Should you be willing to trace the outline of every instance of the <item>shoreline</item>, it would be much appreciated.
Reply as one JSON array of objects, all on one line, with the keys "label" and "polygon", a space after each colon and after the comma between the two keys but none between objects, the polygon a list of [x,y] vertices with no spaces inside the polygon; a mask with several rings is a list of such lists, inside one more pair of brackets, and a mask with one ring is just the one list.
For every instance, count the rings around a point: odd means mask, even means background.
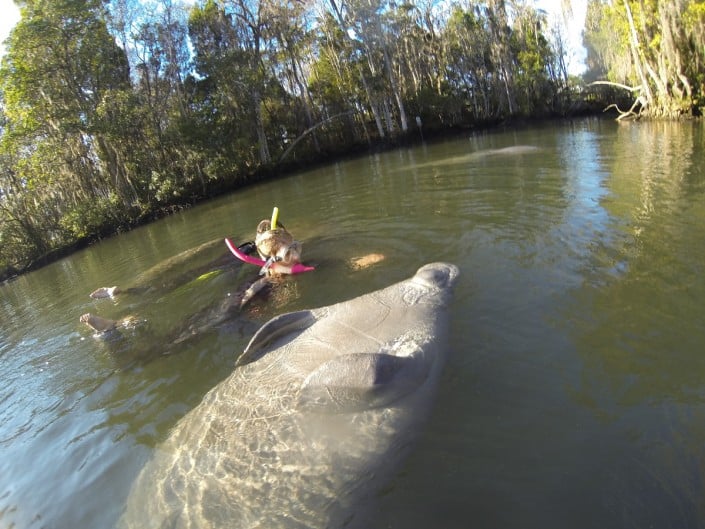
[{"label": "shoreline", "polygon": [[150,212],[136,219],[124,219],[124,223],[116,224],[102,232],[54,249],[26,264],[20,267],[9,267],[0,271],[0,286],[23,275],[47,266],[101,241],[121,234],[162,219],[184,210],[237,191],[257,183],[288,177],[300,171],[348,159],[403,147],[436,142],[466,134],[482,132],[504,131],[508,128],[519,129],[533,126],[567,122],[572,120],[592,118],[603,119],[614,119],[611,114],[589,110],[566,116],[553,116],[542,118],[517,118],[509,120],[499,120],[494,123],[485,123],[474,126],[451,128],[424,132],[423,136],[416,130],[407,132],[405,136],[374,144],[362,145],[354,145],[345,150],[330,154],[312,162],[308,161],[290,162],[275,166],[259,169],[228,186],[219,181],[211,186],[203,196],[196,196],[190,201],[171,204]]}]

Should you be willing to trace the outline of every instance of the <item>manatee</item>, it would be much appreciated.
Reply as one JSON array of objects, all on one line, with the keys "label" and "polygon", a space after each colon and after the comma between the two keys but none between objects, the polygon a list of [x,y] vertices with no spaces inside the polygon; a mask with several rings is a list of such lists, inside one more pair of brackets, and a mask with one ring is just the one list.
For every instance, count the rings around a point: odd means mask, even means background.
[{"label": "manatee", "polygon": [[472,153],[473,158],[478,158],[492,156],[513,156],[530,154],[534,154],[540,152],[540,148],[536,146],[526,145],[517,145],[494,149],[488,149],[482,150]]},{"label": "manatee", "polygon": [[230,266],[233,261],[230,255],[225,252],[217,258],[196,268],[187,268],[186,272],[181,272],[190,261],[200,259],[209,251],[216,247],[222,245],[222,239],[216,239],[194,247],[162,261],[139,275],[132,286],[124,289],[118,286],[100,287],[90,293],[90,297],[95,299],[110,298],[123,294],[143,294],[151,292],[168,292],[175,289],[205,273],[222,270]]},{"label": "manatee", "polygon": [[440,167],[467,164],[493,157],[510,157],[536,154],[541,152],[540,147],[529,145],[516,145],[507,147],[494,149],[485,149],[471,152],[466,154],[455,156],[420,164],[415,164],[414,168]]},{"label": "manatee", "polygon": [[143,468],[131,488],[119,528],[329,528],[365,526],[365,511],[405,456],[430,409],[446,355],[448,301],[459,272],[454,264],[432,263],[421,267],[413,277],[372,293],[326,307],[284,314],[271,319],[255,333],[230,375],[206,394],[201,403],[183,417]]}]

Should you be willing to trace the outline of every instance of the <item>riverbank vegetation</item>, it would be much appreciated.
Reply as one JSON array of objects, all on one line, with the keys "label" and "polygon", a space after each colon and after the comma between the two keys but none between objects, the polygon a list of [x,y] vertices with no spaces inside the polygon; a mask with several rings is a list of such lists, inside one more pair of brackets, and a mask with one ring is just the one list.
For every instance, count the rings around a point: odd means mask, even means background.
[{"label": "riverbank vegetation", "polygon": [[[470,129],[511,119],[567,115],[588,102],[600,105],[600,97],[568,76],[563,34],[528,0],[495,0],[440,3],[430,0],[395,2],[383,0],[198,0],[187,4],[174,0],[23,0],[21,20],[9,37],[0,71],[0,278],[27,270],[79,246],[262,177],[370,146],[390,145],[445,131]],[[602,3],[593,1],[592,56],[617,81],[630,81],[625,68],[613,70],[609,46],[600,44],[601,32],[609,33],[612,13]],[[680,75],[687,76],[685,55],[681,55],[676,83],[666,80],[670,93],[699,98],[702,80],[694,78],[686,89]],[[703,16],[694,11],[691,26],[701,28]],[[642,37],[636,48],[653,44]]]},{"label": "riverbank vegetation", "polygon": [[586,79],[619,88],[631,98],[630,106],[621,108],[619,119],[631,119],[644,116],[652,118],[679,118],[702,114],[705,92],[705,3],[701,0],[589,0],[584,38],[588,53]]}]

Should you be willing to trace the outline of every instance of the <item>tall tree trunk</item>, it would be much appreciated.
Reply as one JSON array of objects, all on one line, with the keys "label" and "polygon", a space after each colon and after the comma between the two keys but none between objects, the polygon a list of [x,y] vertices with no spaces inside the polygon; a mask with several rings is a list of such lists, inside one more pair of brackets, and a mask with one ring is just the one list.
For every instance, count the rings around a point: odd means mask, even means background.
[{"label": "tall tree trunk", "polygon": [[405,133],[408,131],[408,121],[399,86],[395,77],[391,60],[386,45],[383,44],[383,55],[388,76],[393,94],[399,111],[401,128],[402,132]]},{"label": "tall tree trunk", "polygon": [[252,98],[254,106],[256,131],[257,135],[261,163],[267,165],[271,163],[271,156],[269,151],[268,142],[266,135],[263,116],[262,113],[262,105],[261,96],[258,91],[253,91]]},{"label": "tall tree trunk", "polygon": [[366,94],[368,99],[368,103],[376,124],[380,138],[385,138],[385,133],[381,118],[376,103],[373,99],[369,86],[363,72],[360,72],[360,77]]},{"label": "tall tree trunk", "polygon": [[646,103],[650,105],[654,103],[654,99],[648,79],[644,72],[644,67],[639,49],[639,41],[632,14],[629,4],[629,0],[623,0],[629,28],[630,38],[630,49],[632,57],[637,74]]}]

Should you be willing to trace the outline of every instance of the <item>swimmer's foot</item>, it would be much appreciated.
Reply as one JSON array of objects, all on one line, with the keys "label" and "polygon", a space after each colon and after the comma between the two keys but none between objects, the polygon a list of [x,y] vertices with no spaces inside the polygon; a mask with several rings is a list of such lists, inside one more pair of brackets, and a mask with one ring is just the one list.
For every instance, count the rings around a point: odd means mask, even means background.
[{"label": "swimmer's foot", "polygon": [[349,262],[351,267],[356,270],[364,269],[385,260],[385,255],[376,253],[372,253],[364,256],[352,258]]},{"label": "swimmer's foot", "polygon": [[96,331],[102,333],[116,328],[117,322],[113,320],[107,319],[93,314],[87,313],[80,316],[80,322],[84,323]]},{"label": "swimmer's foot", "polygon": [[102,287],[97,289],[90,294],[90,298],[99,299],[104,298],[113,297],[122,291],[116,286],[111,287]]}]

